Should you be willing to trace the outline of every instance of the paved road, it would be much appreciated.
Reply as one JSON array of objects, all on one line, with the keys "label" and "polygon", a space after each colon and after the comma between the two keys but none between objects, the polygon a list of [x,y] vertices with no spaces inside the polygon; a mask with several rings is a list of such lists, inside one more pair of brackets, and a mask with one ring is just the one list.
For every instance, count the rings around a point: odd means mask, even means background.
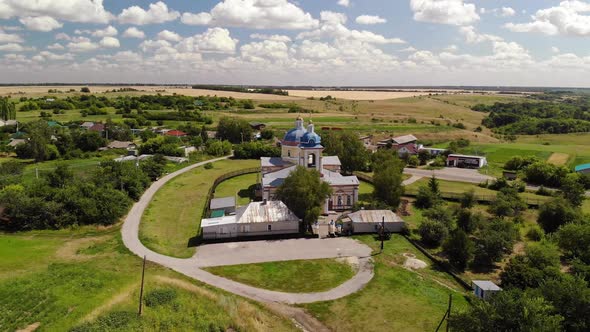
[{"label": "paved road", "polygon": [[430,170],[410,168],[405,168],[404,173],[414,176],[425,177],[432,177],[433,175],[438,179],[442,180],[451,181],[473,183],[479,184],[488,180],[492,181],[496,178],[489,176],[481,174],[476,170],[472,169],[450,168],[444,168],[436,170]]},{"label": "paved road", "polygon": [[[359,259],[359,269],[356,275],[351,279],[331,290],[319,293],[288,293],[272,291],[253,287],[214,275],[201,269],[197,261],[204,258],[197,255],[188,259],[180,259],[159,254],[145,247],[140,241],[138,235],[140,221],[143,213],[156,192],[167,182],[179,175],[201,166],[208,162],[213,162],[229,158],[223,157],[192,165],[170,174],[153,183],[134,205],[125,219],[122,229],[122,238],[125,245],[128,249],[137,255],[186,275],[202,282],[222,289],[229,292],[261,302],[282,302],[290,304],[305,303],[333,300],[349,295],[363,288],[373,278],[373,267],[369,248],[351,239],[326,239],[325,245],[329,248],[341,248],[341,250],[332,250],[334,257],[341,257],[340,252],[349,247],[355,248],[348,254],[357,254]],[[303,252],[308,242],[293,240],[295,242],[283,241],[284,245]],[[281,249],[275,244],[275,248],[278,252],[274,252],[273,255],[279,255]],[[286,258],[295,257],[294,253],[289,253]],[[232,257],[225,257],[229,261]],[[302,245],[297,246],[297,241]],[[344,240],[348,242],[340,242]]]}]

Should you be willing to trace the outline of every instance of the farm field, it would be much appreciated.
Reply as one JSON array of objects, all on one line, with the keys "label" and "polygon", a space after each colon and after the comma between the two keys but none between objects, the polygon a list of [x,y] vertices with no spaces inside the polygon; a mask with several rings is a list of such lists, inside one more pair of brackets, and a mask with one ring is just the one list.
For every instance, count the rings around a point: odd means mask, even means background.
[{"label": "farm field", "polygon": [[[363,290],[336,301],[320,302],[302,305],[310,312],[334,331],[365,331],[370,332],[393,331],[434,331],[445,311],[448,305],[449,294],[453,294],[453,311],[460,310],[467,307],[466,295],[462,288],[446,274],[437,270],[427,258],[415,249],[406,239],[399,235],[395,235],[385,243],[385,248],[383,254],[378,254],[380,242],[376,241],[371,235],[354,237],[370,246],[376,254],[373,257],[375,264],[375,276]],[[405,255],[412,254],[418,259],[428,263],[425,269],[413,270],[403,266],[406,259]]]},{"label": "farm field", "polygon": [[217,187],[215,191],[214,198],[230,197],[231,196],[236,197],[236,204],[239,206],[244,206],[254,200],[254,187],[257,183],[259,176],[258,172],[235,177],[222,182]]},{"label": "farm field", "polygon": [[425,95],[429,95],[428,91],[419,92],[407,91],[340,91],[318,90],[288,90],[290,96],[309,98],[311,97],[318,98],[329,96],[336,98],[351,100],[382,100],[404,98]]},{"label": "farm field", "polygon": [[345,261],[334,259],[321,259],[317,260],[307,260],[281,261],[255,264],[224,266],[205,268],[205,270],[217,275],[243,283],[260,288],[278,291],[296,293],[306,293],[326,291],[336,287],[354,276],[355,272],[352,266]]},{"label": "farm field", "polygon": [[[177,297],[168,304],[145,306],[141,319],[136,318],[138,302],[142,260],[126,250],[120,238],[120,228],[99,229],[87,227],[77,230],[39,231],[0,235],[0,330],[9,331],[37,326],[39,331],[66,331],[78,326],[114,330],[150,331],[163,329],[180,330],[217,328],[222,330],[233,329],[248,331],[294,331],[295,329],[289,321],[270,312],[258,305],[197,283],[169,270],[148,262],[146,269],[145,296],[161,289],[172,290]],[[199,314],[186,316],[187,311]]]},{"label": "farm field", "polygon": [[217,177],[230,172],[259,166],[259,160],[224,160],[212,164],[214,168],[207,170],[203,166],[181,175],[167,183],[162,189],[158,191],[148,206],[142,219],[139,232],[140,239],[145,246],[161,254],[182,258],[191,257],[195,251],[194,245],[190,240],[199,235],[201,218],[208,191]]}]

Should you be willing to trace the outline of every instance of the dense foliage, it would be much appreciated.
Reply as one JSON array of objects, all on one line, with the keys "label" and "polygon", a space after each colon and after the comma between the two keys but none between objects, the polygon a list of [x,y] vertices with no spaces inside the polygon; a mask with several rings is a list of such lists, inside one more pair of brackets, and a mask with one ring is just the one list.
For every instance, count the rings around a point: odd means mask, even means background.
[{"label": "dense foliage", "polygon": [[0,97],[0,120],[11,120],[16,118],[16,108],[14,103],[7,97]]},{"label": "dense foliage", "polygon": [[262,142],[246,142],[234,146],[234,157],[237,159],[259,159],[262,157],[280,157],[281,151],[278,147],[270,145],[266,143]]},{"label": "dense foliage", "polygon": [[324,153],[328,155],[333,155],[338,156],[341,162],[342,171],[349,174],[355,171],[361,171],[366,169],[370,160],[370,154],[359,139],[355,133],[344,131],[326,131],[322,133],[322,144],[324,147]]},{"label": "dense foliage", "polygon": [[251,141],[253,137],[253,131],[250,125],[246,120],[233,117],[222,117],[219,121],[217,132],[217,138],[224,140],[227,140],[234,144]]},{"label": "dense foliage", "polygon": [[372,166],[374,173],[373,177],[374,187],[373,195],[376,200],[385,204],[393,209],[397,209],[404,191],[404,187],[402,185],[403,179],[402,175],[404,166],[402,161],[390,150],[381,150],[373,155],[373,162]]},{"label": "dense foliage", "polygon": [[268,87],[264,87],[260,88],[256,87],[253,88],[241,86],[231,86],[209,85],[193,85],[192,88],[195,89],[201,89],[223,91],[228,91],[246,93],[250,93],[271,94],[287,96],[289,95],[288,91],[280,89]]},{"label": "dense foliage", "polygon": [[527,135],[544,134],[560,134],[578,132],[590,132],[590,100],[585,97],[554,101],[552,102],[532,102],[528,101],[524,102],[496,103],[492,105],[486,105],[480,104],[473,107],[473,111],[484,112],[489,112],[489,115],[481,123],[499,133],[506,134],[523,134]]}]

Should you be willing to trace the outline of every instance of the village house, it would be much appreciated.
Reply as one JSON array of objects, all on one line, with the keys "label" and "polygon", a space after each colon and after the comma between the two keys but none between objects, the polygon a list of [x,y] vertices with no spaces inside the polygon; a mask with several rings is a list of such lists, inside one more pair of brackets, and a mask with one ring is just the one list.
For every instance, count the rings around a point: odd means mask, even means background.
[{"label": "village house", "polygon": [[262,180],[261,189],[262,200],[273,200],[277,189],[297,166],[301,166],[318,171],[321,175],[321,179],[329,184],[332,189],[332,195],[326,199],[323,209],[324,215],[331,211],[342,211],[351,209],[358,200],[359,182],[356,176],[344,176],[340,174],[341,164],[337,156],[322,156],[324,148],[321,144],[321,138],[315,131],[313,123],[310,123],[306,131],[303,124],[303,119],[299,117],[296,121],[296,127],[288,131],[281,142],[281,158],[261,157],[261,175]]},{"label": "village house", "polygon": [[300,219],[281,201],[265,201],[261,202],[254,202],[238,209],[235,214],[225,215],[220,217],[204,219],[201,222],[202,237],[204,240],[227,239],[240,237],[294,234],[299,232]]},{"label": "village house", "polygon": [[393,149],[397,151],[399,156],[410,155],[417,155],[419,151],[423,146],[417,143],[417,138],[412,135],[403,135],[405,136],[394,137],[379,141],[376,146],[381,149]]}]

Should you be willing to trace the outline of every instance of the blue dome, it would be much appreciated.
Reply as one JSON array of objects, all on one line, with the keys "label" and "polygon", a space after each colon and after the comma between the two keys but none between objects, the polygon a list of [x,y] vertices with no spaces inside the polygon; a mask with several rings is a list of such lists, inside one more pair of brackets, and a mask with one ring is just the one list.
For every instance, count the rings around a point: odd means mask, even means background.
[{"label": "blue dome", "polygon": [[305,129],[301,128],[296,128],[289,130],[284,137],[283,141],[288,142],[294,142],[298,143],[302,140],[301,139],[307,132]]},{"label": "blue dome", "polygon": [[317,134],[314,132],[307,132],[302,136],[301,140],[301,144],[304,146],[309,147],[313,147],[318,145],[321,144],[321,137]]}]

